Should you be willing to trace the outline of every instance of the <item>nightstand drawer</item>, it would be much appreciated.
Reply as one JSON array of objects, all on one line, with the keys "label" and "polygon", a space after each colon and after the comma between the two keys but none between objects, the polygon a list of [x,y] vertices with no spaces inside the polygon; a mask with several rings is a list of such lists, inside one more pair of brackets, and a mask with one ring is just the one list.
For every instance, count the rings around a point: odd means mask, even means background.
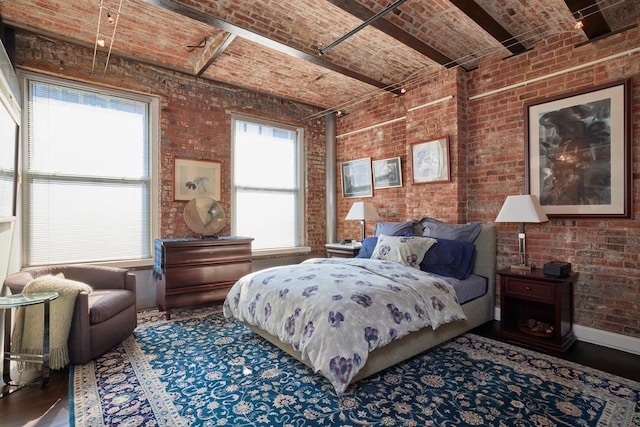
[{"label": "nightstand drawer", "polygon": [[554,286],[545,284],[511,279],[505,285],[505,291],[507,296],[521,296],[529,299],[533,299],[544,302],[554,302]]}]

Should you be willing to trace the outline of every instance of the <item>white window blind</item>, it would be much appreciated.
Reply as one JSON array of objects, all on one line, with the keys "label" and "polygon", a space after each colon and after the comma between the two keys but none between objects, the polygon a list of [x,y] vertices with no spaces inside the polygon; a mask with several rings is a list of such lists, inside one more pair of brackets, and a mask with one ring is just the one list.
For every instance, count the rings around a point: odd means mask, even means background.
[{"label": "white window blind", "polygon": [[298,247],[301,243],[303,216],[303,204],[301,164],[301,133],[298,129],[268,122],[261,122],[250,119],[236,117],[233,121],[233,216],[233,234],[255,238],[252,246],[254,250]]},{"label": "white window blind", "polygon": [[151,201],[150,123],[149,102],[94,90],[77,85],[67,86],[46,81],[27,79],[27,141],[25,153],[23,195],[25,215],[25,265],[145,259],[150,257],[152,236],[150,211]]}]

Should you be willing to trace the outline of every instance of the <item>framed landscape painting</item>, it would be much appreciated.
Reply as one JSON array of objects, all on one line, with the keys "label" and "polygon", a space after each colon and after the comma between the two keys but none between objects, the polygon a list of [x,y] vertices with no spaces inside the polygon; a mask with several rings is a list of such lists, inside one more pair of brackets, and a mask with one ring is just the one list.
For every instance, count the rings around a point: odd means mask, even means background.
[{"label": "framed landscape painting", "polygon": [[373,197],[372,181],[371,161],[370,157],[341,163],[342,189],[342,194],[344,198],[363,197]]},{"label": "framed landscape painting", "polygon": [[386,159],[373,161],[372,164],[374,189],[382,189],[387,188],[402,187],[402,178],[400,157],[395,157]]},{"label": "framed landscape painting", "polygon": [[627,218],[631,217],[631,146],[630,139],[631,83],[627,80],[547,100],[532,103],[525,105],[527,184],[529,193],[537,196],[546,214],[551,217],[606,217]]}]

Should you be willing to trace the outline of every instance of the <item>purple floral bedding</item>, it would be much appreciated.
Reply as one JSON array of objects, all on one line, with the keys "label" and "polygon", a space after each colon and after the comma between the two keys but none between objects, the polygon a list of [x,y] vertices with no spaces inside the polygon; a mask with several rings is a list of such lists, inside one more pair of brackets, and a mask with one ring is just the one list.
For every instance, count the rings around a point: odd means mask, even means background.
[{"label": "purple floral bedding", "polygon": [[369,352],[411,332],[429,326],[435,329],[442,324],[466,318],[451,286],[436,275],[393,262],[367,259],[319,258],[307,260],[302,264],[265,269],[242,277],[230,290],[223,306],[224,315],[259,327],[301,352],[303,360],[309,360],[315,371],[326,377],[333,386],[338,396],[342,395],[351,380],[366,363]]}]

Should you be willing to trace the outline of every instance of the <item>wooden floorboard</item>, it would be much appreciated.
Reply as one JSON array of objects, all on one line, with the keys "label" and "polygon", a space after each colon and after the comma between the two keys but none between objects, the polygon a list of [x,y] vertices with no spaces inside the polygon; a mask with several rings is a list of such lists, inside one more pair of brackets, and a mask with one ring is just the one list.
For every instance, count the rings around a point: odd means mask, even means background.
[{"label": "wooden floorboard", "polygon": [[[42,389],[34,388],[24,388],[0,399],[0,423],[3,427],[32,426],[63,427],[69,426],[69,393],[68,389],[69,377],[68,369],[60,371],[53,371],[48,385]],[[577,342],[566,355],[561,358],[640,382],[640,356],[583,342]],[[499,322],[493,320],[472,331],[479,335],[496,339],[496,334],[499,328]]]}]

